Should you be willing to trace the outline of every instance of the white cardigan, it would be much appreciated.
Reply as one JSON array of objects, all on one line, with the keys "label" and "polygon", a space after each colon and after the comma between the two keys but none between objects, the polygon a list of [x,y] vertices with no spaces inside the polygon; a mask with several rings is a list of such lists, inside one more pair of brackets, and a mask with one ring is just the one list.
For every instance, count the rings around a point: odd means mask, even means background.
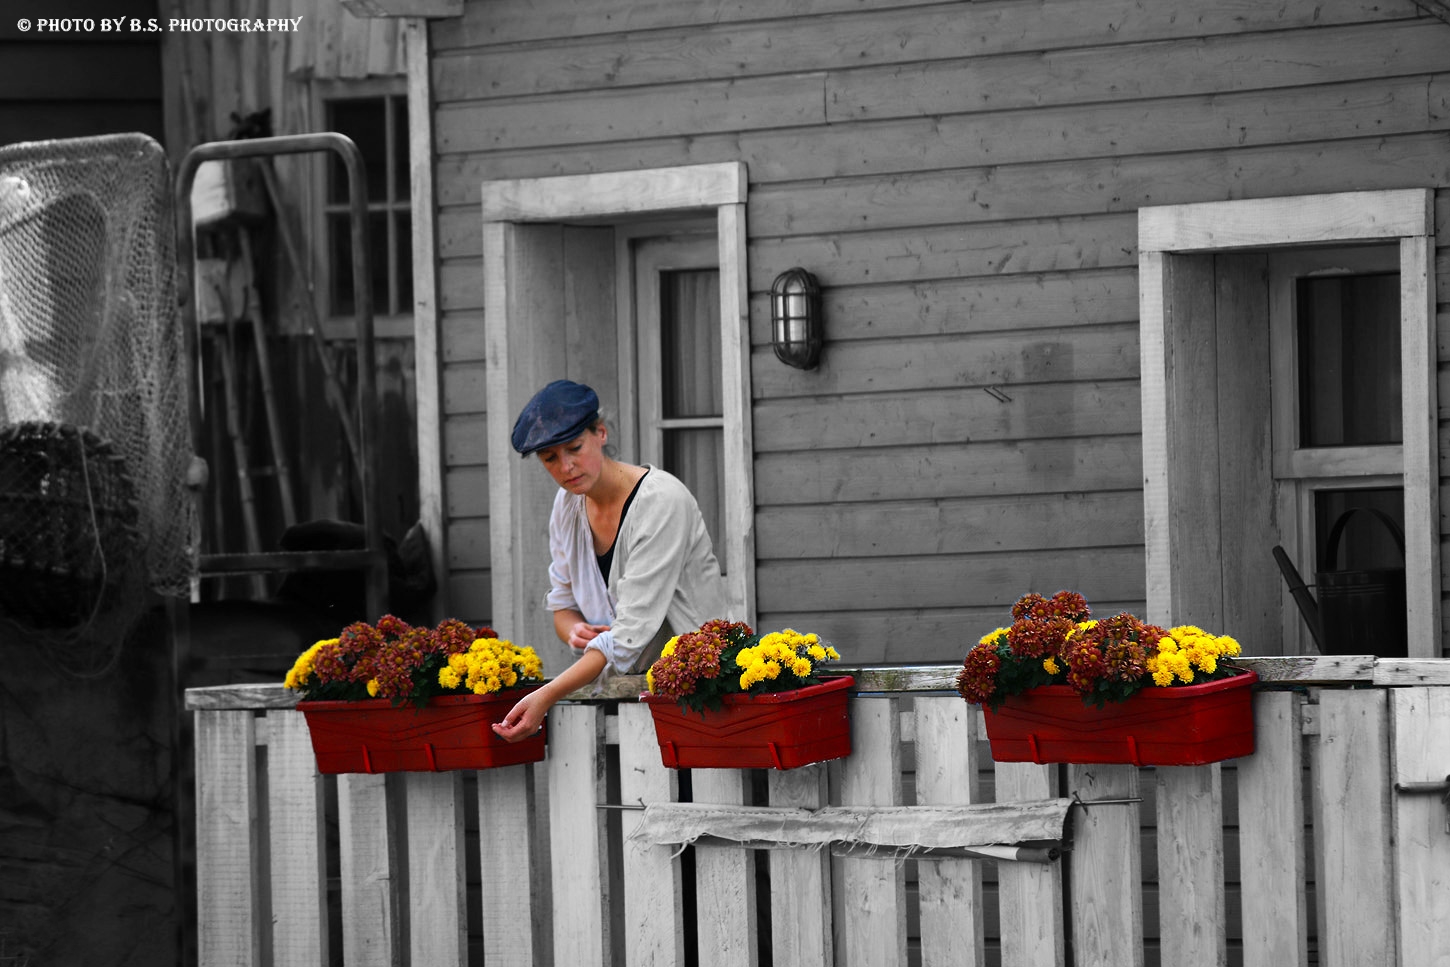
[{"label": "white cardigan", "polygon": [[652,647],[666,621],[674,634],[691,631],[710,619],[726,617],[725,585],[698,504],[684,484],[668,472],[652,467],[641,482],[618,533],[607,587],[600,572],[585,508],[585,497],[559,489],[550,517],[551,586],[544,603],[550,611],[577,609],[588,623],[611,626],[587,645],[605,654],[608,674],[642,673],[658,654]]}]

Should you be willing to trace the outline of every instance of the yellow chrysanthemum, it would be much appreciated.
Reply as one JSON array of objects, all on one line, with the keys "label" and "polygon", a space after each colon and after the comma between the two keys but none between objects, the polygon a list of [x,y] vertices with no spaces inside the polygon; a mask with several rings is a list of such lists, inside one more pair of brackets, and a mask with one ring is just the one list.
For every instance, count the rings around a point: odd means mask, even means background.
[{"label": "yellow chrysanthemum", "polygon": [[1043,660],[1043,668],[1049,675],[1056,675],[1060,673],[1060,668],[1053,657],[1050,656]]},{"label": "yellow chrysanthemum", "polygon": [[380,688],[380,682],[376,679],[369,679],[366,684],[367,691],[370,696],[376,697]]},{"label": "yellow chrysanthemum", "polygon": [[446,666],[440,669],[438,679],[441,686],[448,689],[453,689],[458,687],[462,680],[458,671],[450,666]]}]

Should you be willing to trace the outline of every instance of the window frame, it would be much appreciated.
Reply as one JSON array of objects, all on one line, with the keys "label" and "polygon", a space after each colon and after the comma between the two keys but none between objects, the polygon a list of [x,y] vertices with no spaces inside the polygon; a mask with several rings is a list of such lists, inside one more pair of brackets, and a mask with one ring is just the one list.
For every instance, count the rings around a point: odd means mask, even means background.
[{"label": "window frame", "polygon": [[[406,215],[410,222],[415,216],[412,194],[412,109],[405,75],[346,79],[316,79],[311,86],[313,116],[319,129],[326,129],[328,104],[333,101],[381,98],[400,102],[409,111],[409,123],[395,123],[395,112],[387,111],[386,156],[393,159],[399,139],[409,154],[408,171],[403,172],[410,185],[410,198],[391,198],[397,173],[387,179],[389,198],[381,203],[369,199],[368,214],[385,211],[395,216]],[[315,200],[308,223],[313,239],[313,302],[326,339],[345,340],[355,338],[354,316],[337,314],[331,305],[332,269],[328,229],[329,215],[349,210],[347,202],[333,203],[328,198],[329,157],[320,155],[312,159],[311,196]],[[374,305],[374,330],[376,338],[411,338],[414,334],[413,307],[418,295],[415,291],[411,300],[398,299],[399,312],[389,312],[384,305]],[[411,228],[401,236],[404,246],[390,245],[389,252],[398,252],[397,266],[388,266],[390,291],[407,275],[413,275],[413,232]]]},{"label": "window frame", "polygon": [[1409,650],[1411,658],[1438,658],[1442,650],[1437,390],[1436,377],[1433,189],[1397,189],[1140,208],[1138,221],[1147,609],[1151,621],[1171,621],[1183,606],[1184,582],[1173,548],[1184,515],[1175,500],[1169,472],[1176,445],[1174,401],[1176,388],[1169,349],[1176,334],[1171,266],[1173,256],[1296,248],[1317,245],[1386,242],[1398,243],[1401,302],[1402,455],[1399,477],[1404,489]]}]

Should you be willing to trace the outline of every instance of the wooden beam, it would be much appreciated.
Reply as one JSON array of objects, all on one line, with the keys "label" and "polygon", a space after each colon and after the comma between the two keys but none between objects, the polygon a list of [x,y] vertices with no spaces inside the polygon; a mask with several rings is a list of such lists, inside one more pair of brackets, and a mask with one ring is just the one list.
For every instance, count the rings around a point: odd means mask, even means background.
[{"label": "wooden beam", "polygon": [[746,175],[743,163],[728,162],[655,169],[484,182],[481,188],[481,204],[484,222],[527,221],[546,221],[625,214],[655,213],[743,204],[746,200]]},{"label": "wooden beam", "polygon": [[1450,25],[1450,3],[1445,0],[1414,0],[1416,7],[1428,14],[1439,19]]},{"label": "wooden beam", "polygon": [[342,0],[342,4],[355,18],[403,17],[441,18],[463,16],[464,0]]}]

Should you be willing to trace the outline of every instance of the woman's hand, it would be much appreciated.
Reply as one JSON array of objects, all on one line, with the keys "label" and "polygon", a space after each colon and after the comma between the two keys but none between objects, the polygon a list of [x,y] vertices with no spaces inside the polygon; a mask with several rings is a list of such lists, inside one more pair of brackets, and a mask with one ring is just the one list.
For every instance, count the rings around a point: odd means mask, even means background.
[{"label": "woman's hand", "polygon": [[573,649],[581,652],[587,647],[588,643],[601,633],[609,630],[610,626],[591,624],[583,621],[579,621],[570,626],[566,643]]},{"label": "woman's hand", "polygon": [[491,724],[493,731],[502,738],[511,743],[520,741],[533,735],[538,732],[550,706],[554,703],[548,700],[537,690],[525,696],[517,702],[501,722]]}]

